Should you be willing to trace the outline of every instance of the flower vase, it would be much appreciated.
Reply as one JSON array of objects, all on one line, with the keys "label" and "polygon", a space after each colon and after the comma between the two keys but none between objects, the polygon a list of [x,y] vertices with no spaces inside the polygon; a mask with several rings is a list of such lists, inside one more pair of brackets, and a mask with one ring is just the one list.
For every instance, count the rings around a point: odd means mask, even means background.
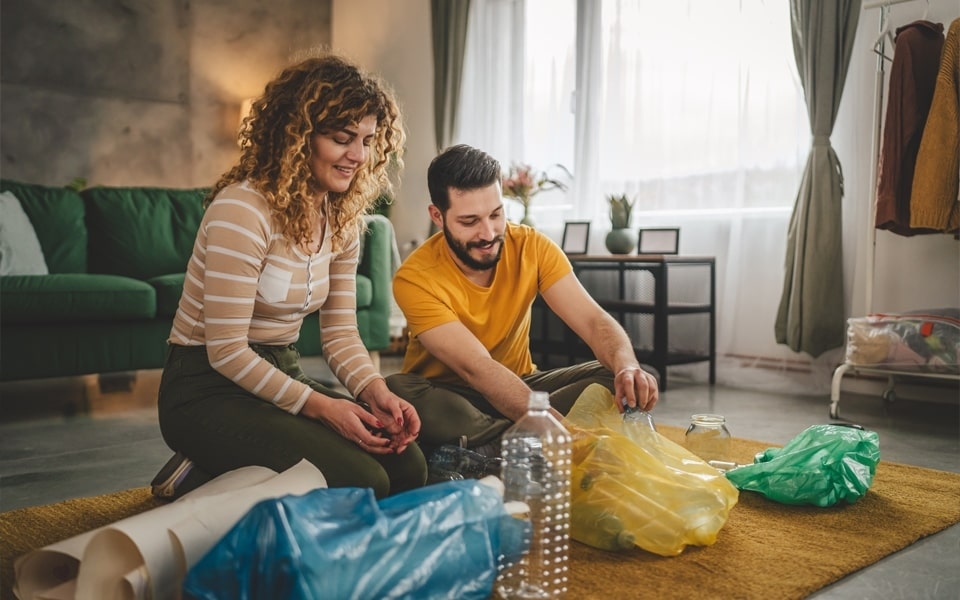
[{"label": "flower vase", "polygon": [[529,206],[524,204],[524,213],[522,219],[520,220],[520,224],[528,226],[535,229],[535,222],[530,215]]},{"label": "flower vase", "polygon": [[608,251],[612,254],[631,254],[635,247],[636,241],[636,234],[631,228],[617,228],[612,230],[605,236],[605,245]]}]

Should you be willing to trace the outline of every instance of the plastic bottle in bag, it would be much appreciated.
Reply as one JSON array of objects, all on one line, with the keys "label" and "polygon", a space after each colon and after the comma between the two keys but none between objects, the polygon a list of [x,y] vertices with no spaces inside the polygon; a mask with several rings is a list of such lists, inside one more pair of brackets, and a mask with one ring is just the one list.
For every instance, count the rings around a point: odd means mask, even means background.
[{"label": "plastic bottle in bag", "polygon": [[502,598],[559,598],[567,591],[569,542],[571,455],[571,436],[561,423],[549,413],[549,395],[543,392],[531,392],[527,414],[504,433],[502,444],[502,476],[505,489],[504,502],[522,502],[529,508],[528,517],[531,524],[528,548],[517,561],[500,558],[496,590]]},{"label": "plastic bottle in bag", "polygon": [[501,463],[501,458],[487,457],[469,449],[451,445],[442,445],[429,454],[428,463],[431,470],[459,473],[461,479],[466,477],[479,479],[491,475],[500,475]]},{"label": "plastic bottle in bag", "polygon": [[570,528],[572,537],[579,541],[600,549],[618,551],[634,548],[635,537],[632,533],[626,530],[621,519],[611,511],[593,505],[586,505],[580,509],[572,512]]}]

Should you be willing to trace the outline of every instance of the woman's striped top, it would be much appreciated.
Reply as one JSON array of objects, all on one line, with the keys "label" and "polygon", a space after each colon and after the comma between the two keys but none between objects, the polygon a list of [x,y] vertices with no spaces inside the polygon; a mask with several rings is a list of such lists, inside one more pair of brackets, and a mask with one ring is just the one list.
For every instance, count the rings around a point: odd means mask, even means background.
[{"label": "woman's striped top", "polygon": [[359,250],[359,238],[338,254],[332,251],[330,231],[325,231],[319,252],[309,255],[291,243],[276,229],[266,199],[246,182],[225,187],[205,211],[187,269],[185,284],[168,342],[188,346],[205,345],[212,367],[251,393],[292,413],[299,413],[312,389],[279,371],[250,348],[249,344],[286,345],[297,341],[303,318],[319,309],[323,353],[335,375],[355,397],[371,382],[379,377],[359,336],[356,320],[356,273]]}]

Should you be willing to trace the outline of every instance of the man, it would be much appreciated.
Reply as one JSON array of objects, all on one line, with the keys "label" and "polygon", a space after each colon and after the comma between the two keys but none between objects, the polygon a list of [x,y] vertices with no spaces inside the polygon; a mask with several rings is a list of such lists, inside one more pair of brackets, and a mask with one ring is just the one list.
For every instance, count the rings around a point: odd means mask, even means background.
[{"label": "man", "polygon": [[[461,445],[489,456],[499,455],[499,438],[503,432],[526,412],[530,390],[548,391],[555,416],[566,414],[587,385],[599,383],[612,390],[621,411],[627,406],[651,410],[658,399],[657,378],[640,368],[631,343],[621,326],[589,296],[574,274],[568,259],[554,242],[532,228],[507,223],[501,193],[501,166],[495,158],[466,144],[445,149],[428,168],[428,186],[432,204],[428,209],[432,222],[441,230],[408,256],[394,278],[394,295],[407,320],[410,337],[401,373],[386,378],[391,390],[414,405],[421,417],[420,443],[426,451],[444,444]],[[536,370],[529,348],[530,308],[538,292],[550,308],[592,349],[598,361],[547,371]]]}]

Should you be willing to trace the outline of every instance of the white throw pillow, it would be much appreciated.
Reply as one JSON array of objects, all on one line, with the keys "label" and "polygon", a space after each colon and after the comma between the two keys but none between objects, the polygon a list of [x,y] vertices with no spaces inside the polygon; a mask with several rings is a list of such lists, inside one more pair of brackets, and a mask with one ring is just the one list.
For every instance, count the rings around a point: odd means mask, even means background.
[{"label": "white throw pillow", "polygon": [[35,230],[17,198],[11,192],[1,192],[0,197],[0,275],[45,275],[49,273]]}]

